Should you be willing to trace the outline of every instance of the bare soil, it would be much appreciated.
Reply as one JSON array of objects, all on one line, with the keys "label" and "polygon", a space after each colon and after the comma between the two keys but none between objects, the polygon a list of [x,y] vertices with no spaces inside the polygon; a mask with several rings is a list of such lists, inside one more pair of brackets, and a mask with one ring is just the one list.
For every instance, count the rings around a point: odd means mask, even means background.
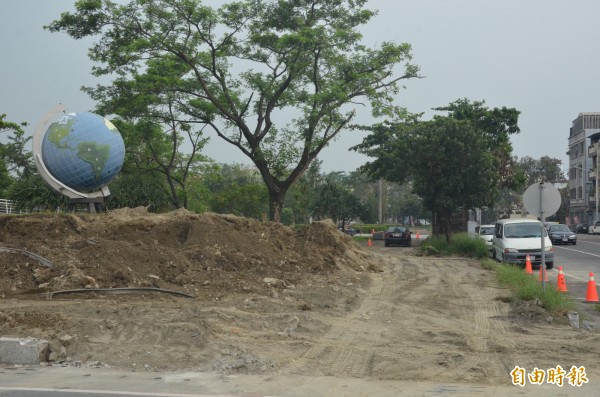
[{"label": "bare soil", "polygon": [[[20,253],[0,252],[0,336],[42,338],[51,342],[47,365],[95,366],[142,371],[194,371],[227,373],[351,377],[364,379],[454,382],[495,385],[510,383],[510,372],[516,365],[527,369],[584,366],[590,379],[600,379],[598,331],[572,328],[564,317],[550,314],[533,302],[516,302],[509,291],[497,285],[494,274],[470,259],[419,257],[415,248],[362,245],[337,230],[332,222],[317,222],[297,230],[273,223],[215,214],[194,214],[184,210],[163,214],[150,214],[142,207],[93,216],[62,214],[0,217],[0,246],[35,253],[53,262],[51,267]],[[151,290],[122,291],[117,288],[143,288]]]}]

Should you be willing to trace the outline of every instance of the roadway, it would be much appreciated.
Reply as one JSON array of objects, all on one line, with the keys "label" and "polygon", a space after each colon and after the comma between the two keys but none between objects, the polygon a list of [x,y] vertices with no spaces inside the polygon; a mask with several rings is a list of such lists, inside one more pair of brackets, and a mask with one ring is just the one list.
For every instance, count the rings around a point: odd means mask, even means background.
[{"label": "roadway", "polygon": [[577,300],[585,300],[590,271],[594,273],[596,283],[597,285],[600,275],[600,235],[596,235],[578,234],[577,245],[554,245],[555,251],[554,269],[549,272],[549,280],[555,284],[558,273],[558,267],[562,265],[566,281],[568,291],[573,298]]}]

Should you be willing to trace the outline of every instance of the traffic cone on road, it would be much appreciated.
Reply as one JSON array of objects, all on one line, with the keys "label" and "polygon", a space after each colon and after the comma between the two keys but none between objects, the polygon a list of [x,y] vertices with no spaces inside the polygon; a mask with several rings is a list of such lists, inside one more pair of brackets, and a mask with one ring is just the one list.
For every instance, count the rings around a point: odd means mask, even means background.
[{"label": "traffic cone on road", "polygon": [[533,274],[532,266],[531,262],[530,257],[528,254],[526,257],[525,268],[525,272],[528,274]]},{"label": "traffic cone on road", "polygon": [[[547,269],[546,269],[544,264],[543,263],[539,265],[541,266],[540,267],[538,281],[542,282],[542,278],[544,278],[544,282],[548,282],[548,274]],[[544,276],[541,275],[544,274]]]},{"label": "traffic cone on road", "polygon": [[593,272],[589,272],[589,278],[586,296],[586,302],[591,303],[596,303],[600,302],[598,296],[595,282]]},{"label": "traffic cone on road", "polygon": [[557,288],[559,292],[568,292],[567,290],[565,278],[563,271],[563,267],[559,266],[557,282]]},{"label": "traffic cone on road", "polygon": [[370,237],[369,239],[368,237],[368,244],[367,242],[368,247],[371,247],[373,244]]}]

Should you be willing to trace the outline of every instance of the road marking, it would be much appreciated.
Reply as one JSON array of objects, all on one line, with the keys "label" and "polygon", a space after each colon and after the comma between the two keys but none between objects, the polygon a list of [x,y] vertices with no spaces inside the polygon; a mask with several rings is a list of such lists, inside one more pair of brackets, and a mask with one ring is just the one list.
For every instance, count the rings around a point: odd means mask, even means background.
[{"label": "road marking", "polygon": [[593,256],[600,258],[600,255],[596,254],[594,254],[587,252],[575,249],[563,247],[555,247],[558,248],[571,251],[577,252],[588,255]]},{"label": "road marking", "polygon": [[[556,247],[562,249],[576,252],[600,258],[600,255],[587,252],[571,248],[561,247]],[[563,273],[570,278],[583,281],[584,282],[588,282],[589,278],[587,279],[579,277],[567,272],[563,269]],[[594,284],[598,285],[598,282]]]}]

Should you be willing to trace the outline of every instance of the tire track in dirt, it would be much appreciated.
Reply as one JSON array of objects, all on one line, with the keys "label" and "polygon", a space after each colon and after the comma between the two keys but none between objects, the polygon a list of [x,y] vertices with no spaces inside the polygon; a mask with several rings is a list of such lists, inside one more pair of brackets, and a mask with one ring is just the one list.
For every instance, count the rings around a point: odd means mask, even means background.
[{"label": "tire track in dirt", "polygon": [[473,351],[466,355],[466,360],[452,369],[441,374],[442,376],[457,379],[466,379],[473,373],[481,372],[487,377],[500,378],[507,375],[507,370],[500,360],[493,359],[494,353],[491,348],[489,341],[507,346],[514,347],[514,345],[508,336],[508,327],[504,321],[497,319],[501,314],[498,303],[491,298],[479,287],[470,283],[462,283],[457,287],[464,292],[463,296],[468,296],[472,305],[471,314],[473,321],[473,329],[463,333],[468,345]]},{"label": "tire track in dirt", "polygon": [[382,304],[382,302],[389,302],[392,289],[387,286],[391,283],[383,280],[390,276],[386,274],[374,274],[371,278],[371,283],[359,308],[354,311],[344,318],[333,318],[329,331],[321,338],[315,341],[306,353],[281,370],[281,374],[304,374],[308,373],[332,376],[369,376],[372,371],[375,354],[371,348],[372,344],[382,340],[380,336],[385,331],[385,327],[374,325],[381,317],[386,318],[393,309],[388,305]]}]

